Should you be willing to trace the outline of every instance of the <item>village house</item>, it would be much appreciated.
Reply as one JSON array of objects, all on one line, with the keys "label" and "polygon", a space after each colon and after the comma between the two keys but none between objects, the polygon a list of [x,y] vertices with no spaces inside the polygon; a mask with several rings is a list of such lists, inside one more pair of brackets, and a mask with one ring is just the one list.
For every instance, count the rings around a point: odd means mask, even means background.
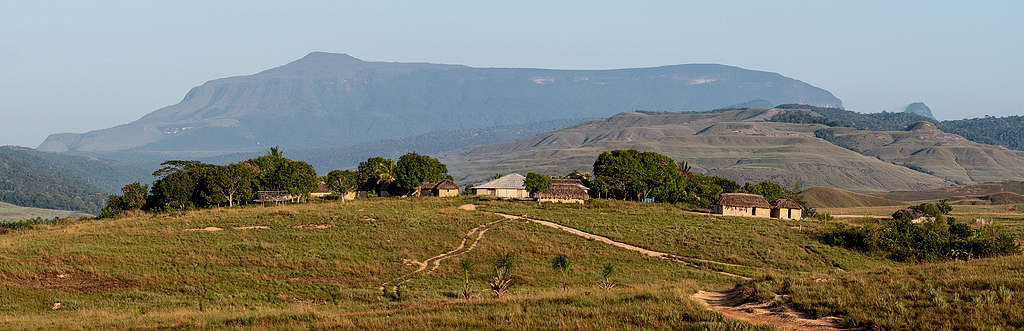
[{"label": "village house", "polygon": [[577,203],[582,204],[590,198],[589,193],[589,188],[583,185],[579,179],[552,179],[552,184],[550,188],[542,192],[537,192],[532,195],[540,202],[573,203]]},{"label": "village house", "polygon": [[422,183],[415,191],[412,195],[415,196],[427,197],[431,196],[442,197],[451,197],[458,196],[459,192],[459,186],[452,181],[446,179],[437,183],[429,182]]},{"label": "village house", "polygon": [[[329,188],[325,182],[321,181],[318,185],[318,187],[316,191],[310,193],[310,197],[314,198],[318,198],[322,199],[333,194],[337,193]],[[339,197],[344,200],[353,200],[357,198],[359,191],[351,191],[353,192],[348,192],[342,196]],[[364,190],[362,198],[366,198]]]},{"label": "village house", "polygon": [[775,199],[772,203],[771,217],[774,218],[781,219],[798,220],[802,218],[802,206],[794,200],[786,198]]},{"label": "village house", "polygon": [[772,206],[761,195],[742,193],[722,193],[714,205],[713,213],[726,216],[737,216],[756,217],[771,218]]},{"label": "village house", "polygon": [[473,193],[478,196],[487,196],[510,199],[524,199],[529,197],[529,193],[525,189],[525,176],[516,173],[512,173],[491,181],[473,187]]}]

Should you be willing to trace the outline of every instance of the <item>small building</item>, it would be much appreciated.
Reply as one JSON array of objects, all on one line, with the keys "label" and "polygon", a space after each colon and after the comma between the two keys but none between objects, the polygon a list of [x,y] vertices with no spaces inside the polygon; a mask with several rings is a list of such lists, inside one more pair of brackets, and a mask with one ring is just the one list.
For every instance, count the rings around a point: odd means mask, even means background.
[{"label": "small building", "polygon": [[802,206],[794,200],[787,198],[781,198],[775,200],[771,203],[772,207],[771,212],[771,218],[784,219],[797,220],[802,218]]},{"label": "small building", "polygon": [[552,179],[552,184],[550,188],[542,192],[537,192],[532,195],[540,202],[573,203],[577,203],[582,204],[590,198],[589,193],[589,188],[583,185],[579,179]]},{"label": "small building", "polygon": [[459,186],[452,181],[446,179],[436,183],[432,182],[423,182],[415,191],[412,195],[415,196],[421,196],[426,197],[430,196],[443,197],[451,197],[458,196],[459,192]]},{"label": "small building", "polygon": [[315,198],[322,198],[326,197],[331,194],[336,193],[329,189],[327,185],[323,180],[318,183],[318,188],[314,191],[310,193],[310,197]]},{"label": "small building", "polygon": [[491,181],[473,187],[473,193],[478,196],[487,196],[510,199],[524,199],[529,197],[529,193],[525,190],[525,176],[516,173],[512,173]]},{"label": "small building", "polygon": [[728,216],[736,216],[757,217],[770,218],[772,207],[761,195],[742,193],[722,193],[714,205],[713,213]]}]

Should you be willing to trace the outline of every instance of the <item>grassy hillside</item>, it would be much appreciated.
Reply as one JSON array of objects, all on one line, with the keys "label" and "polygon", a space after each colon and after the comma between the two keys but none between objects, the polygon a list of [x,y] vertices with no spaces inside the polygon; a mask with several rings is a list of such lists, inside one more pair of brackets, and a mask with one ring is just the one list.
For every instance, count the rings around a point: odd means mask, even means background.
[{"label": "grassy hillside", "polygon": [[987,195],[1004,192],[1009,192],[1019,194],[1024,194],[1024,181],[1000,181],[977,184],[954,186],[915,191],[897,191],[875,194],[881,197],[893,200],[908,201],[938,200],[941,199],[954,200]]},{"label": "grassy hillside", "polygon": [[7,221],[16,221],[35,218],[50,219],[57,217],[61,218],[70,217],[74,218],[81,217],[93,216],[93,215],[81,212],[60,210],[28,207],[24,207],[1,202],[0,203],[0,222]]},{"label": "grassy hillside", "polygon": [[862,194],[835,188],[825,187],[813,187],[802,192],[802,196],[811,208],[842,208],[855,207],[878,206],[888,206],[905,205],[906,203],[866,194]]},{"label": "grassy hillside", "polygon": [[814,132],[826,126],[818,124],[795,124],[764,121],[780,111],[773,109],[752,109],[693,113],[624,113],[613,117],[506,143],[468,148],[442,154],[441,158],[449,165],[449,170],[463,181],[470,182],[480,181],[497,172],[526,171],[565,174],[573,170],[590,171],[594,161],[601,152],[616,149],[633,149],[658,152],[679,161],[687,161],[696,171],[729,178],[741,183],[771,180],[789,187],[798,182],[805,186],[827,186],[859,191],[913,190],[949,185],[947,181],[941,178],[866,156],[815,137]]},{"label": "grassy hillside", "polygon": [[[709,216],[678,210],[669,205],[601,201],[575,206],[454,199],[419,198],[365,200],[268,207],[257,206],[31,226],[0,236],[0,256],[17,263],[0,264],[0,322],[10,328],[333,328],[491,328],[536,329],[569,328],[596,329],[761,329],[708,310],[690,295],[702,291],[725,290],[738,285],[770,287],[764,275],[788,279],[789,298],[810,312],[845,314],[844,324],[855,325],[925,325],[941,314],[956,314],[956,309],[1000,313],[996,315],[959,314],[949,321],[979,327],[1016,326],[1009,300],[1024,295],[1020,270],[1008,266],[1019,261],[1019,257],[913,266],[819,243],[815,234],[830,224]],[[650,257],[520,219],[508,219],[490,212],[494,211],[540,218],[627,243],[676,255],[685,263]],[[485,289],[492,276],[490,265],[504,252],[515,253],[515,287],[499,300]],[[908,295],[894,300],[915,312],[896,324],[880,300],[893,300],[881,287],[898,285]],[[567,275],[568,291],[559,290],[563,275],[551,269],[551,258],[562,253],[575,262]],[[460,260],[472,261],[470,300],[460,298],[464,280]],[[382,295],[380,285],[406,279],[398,301]],[[950,268],[971,273],[969,289],[944,278]],[[600,287],[600,271],[606,263],[614,263],[613,288]],[[998,296],[981,308],[967,307],[977,302],[988,288]],[[921,301],[936,290],[951,293],[941,301]],[[864,283],[879,276],[892,277],[892,285]],[[827,293],[840,293],[838,299],[823,298]],[[476,211],[458,206],[474,202]],[[1021,224],[1020,217],[1006,222]]]}]

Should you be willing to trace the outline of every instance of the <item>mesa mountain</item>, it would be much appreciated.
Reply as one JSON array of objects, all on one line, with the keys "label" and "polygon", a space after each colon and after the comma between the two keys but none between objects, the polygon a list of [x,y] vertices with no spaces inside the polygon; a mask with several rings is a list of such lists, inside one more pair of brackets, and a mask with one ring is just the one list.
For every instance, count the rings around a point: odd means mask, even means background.
[{"label": "mesa mountain", "polygon": [[714,64],[690,64],[634,69],[598,70],[569,70],[490,68],[477,68],[460,65],[364,61],[345,54],[314,52],[294,62],[256,74],[212,80],[189,91],[180,103],[159,109],[131,123],[82,134],[52,134],[37,148],[42,151],[92,153],[131,152],[172,154],[203,153],[210,155],[262,150],[271,145],[280,145],[287,150],[344,146],[368,142],[409,137],[428,133],[526,124],[545,121],[604,117],[624,111],[639,109],[703,110],[748,103],[763,104],[799,103],[823,106],[841,107],[841,101],[827,91],[779,74]]}]

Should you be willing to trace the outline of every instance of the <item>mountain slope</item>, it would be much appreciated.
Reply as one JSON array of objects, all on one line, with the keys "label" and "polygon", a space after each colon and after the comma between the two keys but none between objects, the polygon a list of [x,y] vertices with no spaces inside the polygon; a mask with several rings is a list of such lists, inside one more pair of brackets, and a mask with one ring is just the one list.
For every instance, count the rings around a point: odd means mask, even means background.
[{"label": "mountain slope", "polygon": [[[62,176],[72,177],[84,181],[87,185],[110,194],[121,193],[121,187],[127,183],[137,181],[148,184],[153,179],[151,175],[152,171],[157,169],[144,168],[116,161],[83,155],[75,155],[44,152],[27,148],[11,146],[0,146],[0,157],[17,160],[24,163],[33,169],[45,169],[58,173]],[[10,174],[0,173],[0,177],[10,177]]]},{"label": "mountain slope", "polygon": [[191,90],[180,103],[157,110],[132,123],[82,134],[58,134],[50,136],[39,146],[39,150],[61,152],[168,151],[212,151],[233,152],[259,150],[276,143],[287,148],[317,148],[412,136],[430,132],[471,129],[561,119],[602,117],[630,109],[663,109],[680,110],[709,109],[759,100],[773,104],[792,102],[838,107],[842,102],[827,91],[778,74],[711,64],[693,64],[633,69],[603,70],[571,70],[476,68],[468,66],[415,63],[366,62],[347,55],[315,52],[292,63],[252,75],[213,80]]},{"label": "mountain slope", "polygon": [[867,194],[862,194],[835,188],[827,187],[813,187],[804,191],[801,195],[807,202],[808,206],[815,208],[845,208],[856,207],[879,206],[892,206],[905,205],[905,202],[891,200]]},{"label": "mountain slope", "polygon": [[0,201],[21,206],[53,209],[95,212],[102,207],[106,194],[86,181],[68,174],[43,166],[31,159],[22,159],[7,153],[0,153]]},{"label": "mountain slope", "polygon": [[915,169],[960,184],[978,183],[1020,178],[1024,178],[1024,152],[1010,150],[1004,147],[980,144],[968,140],[958,135],[943,132],[930,122],[918,122],[904,131],[871,131],[842,128],[828,129],[827,137],[830,142],[868,156],[873,156],[885,161]]},{"label": "mountain slope", "polygon": [[680,161],[686,160],[696,171],[728,177],[739,182],[771,180],[789,186],[798,182],[805,186],[827,186],[859,191],[915,190],[950,185],[947,180],[860,154],[816,137],[814,132],[827,127],[820,124],[781,123],[766,121],[786,110],[772,109],[740,109],[697,113],[659,113],[641,112],[623,113],[610,118],[507,143],[468,148],[441,154],[442,159],[449,165],[449,170],[466,183],[480,180],[496,172],[529,171],[562,174],[575,170],[590,171],[598,153],[615,149],[635,149],[659,152]]}]

